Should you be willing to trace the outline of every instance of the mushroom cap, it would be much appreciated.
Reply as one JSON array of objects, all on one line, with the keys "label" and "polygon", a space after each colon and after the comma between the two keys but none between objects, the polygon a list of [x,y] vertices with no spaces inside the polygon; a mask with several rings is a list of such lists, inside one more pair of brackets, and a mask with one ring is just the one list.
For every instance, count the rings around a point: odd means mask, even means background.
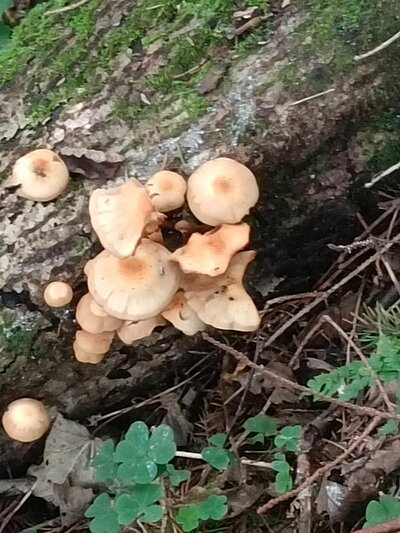
[{"label": "mushroom cap", "polygon": [[178,291],[166,309],[161,313],[163,317],[173,324],[175,328],[183,332],[184,334],[189,336],[194,335],[198,332],[204,330],[206,326],[204,322],[200,320],[194,310],[189,306],[183,291]]},{"label": "mushroom cap", "polygon": [[119,319],[105,314],[105,316],[100,316],[93,313],[92,309],[92,305],[98,306],[89,292],[82,297],[78,303],[76,311],[76,320],[82,329],[90,333],[97,334],[110,331],[115,331],[122,325],[122,321]]},{"label": "mushroom cap", "polygon": [[91,353],[86,351],[78,344],[76,339],[73,344],[74,355],[77,360],[82,363],[97,364],[101,362],[104,358],[106,354],[99,354]]},{"label": "mushroom cap", "polygon": [[90,310],[92,314],[98,317],[106,317],[111,316],[104,310],[105,309],[101,306],[92,298],[91,302],[90,303]]},{"label": "mushroom cap", "polygon": [[69,180],[69,172],[64,162],[56,153],[51,150],[45,149],[39,149],[33,151],[18,159],[15,164],[12,171],[12,176],[3,183],[4,187],[20,186],[17,192],[18,195],[29,200],[45,202],[53,200],[61,194],[67,187]]},{"label": "mushroom cap", "polygon": [[245,222],[237,225],[232,225],[224,224],[204,234],[196,233],[192,234],[187,244],[183,247],[176,250],[171,256],[171,260],[177,261],[183,272],[188,273],[195,273],[207,275],[213,277],[223,274],[226,270],[233,255],[248,244],[249,240],[250,228]]},{"label": "mushroom cap", "polygon": [[121,341],[125,344],[129,345],[133,343],[134,341],[142,339],[151,335],[154,329],[159,326],[163,326],[165,324],[165,320],[159,315],[154,317],[144,320],[136,322],[126,322],[118,329],[117,334]]},{"label": "mushroom cap", "polygon": [[88,270],[88,283],[89,291],[97,302],[112,316],[125,320],[138,321],[157,316],[170,302],[178,288],[180,280],[178,266],[170,261],[170,252],[161,245],[144,238],[137,248],[133,256],[123,259],[119,259],[112,256],[99,256]]},{"label": "mushroom cap", "polygon": [[242,285],[242,278],[248,263],[254,259],[256,253],[251,251],[238,253],[232,260],[225,274],[213,278],[202,275],[190,275],[185,282],[187,300],[189,305],[203,322],[219,329],[241,331],[256,331],[260,324],[260,317],[254,303]]},{"label": "mushroom cap", "polygon": [[50,425],[50,418],[47,410],[43,404],[39,401],[31,398],[21,398],[10,403],[3,415],[2,422],[5,432],[13,439],[22,442],[32,442],[42,437],[46,432]]},{"label": "mushroom cap", "polygon": [[69,304],[73,297],[73,293],[72,289],[69,284],[60,281],[56,281],[48,284],[45,289],[44,294],[44,299],[47,305],[54,308],[58,308],[63,307]]},{"label": "mushroom cap", "polygon": [[89,210],[91,223],[103,247],[116,257],[121,258],[131,256],[142,236],[143,230],[150,219],[154,209],[145,189],[137,180],[132,180],[120,186],[112,189],[96,189],[91,195],[89,203]]},{"label": "mushroom cap", "polygon": [[79,330],[76,332],[75,341],[77,347],[78,345],[81,349],[90,354],[103,354],[107,353],[110,348],[114,336],[114,332],[103,332],[98,334],[94,334],[83,330]]},{"label": "mushroom cap", "polygon": [[200,221],[211,226],[215,226],[222,223],[234,224],[240,222],[243,218],[257,202],[259,197],[259,189],[253,173],[246,167],[240,163],[228,158],[219,158],[209,161],[200,166],[189,178],[187,186],[187,199],[190,210]]},{"label": "mushroom cap", "polygon": [[180,174],[168,170],[164,170],[156,173],[146,181],[145,187],[152,202],[156,210],[162,213],[171,211],[180,208],[184,203],[187,186],[186,181]]}]

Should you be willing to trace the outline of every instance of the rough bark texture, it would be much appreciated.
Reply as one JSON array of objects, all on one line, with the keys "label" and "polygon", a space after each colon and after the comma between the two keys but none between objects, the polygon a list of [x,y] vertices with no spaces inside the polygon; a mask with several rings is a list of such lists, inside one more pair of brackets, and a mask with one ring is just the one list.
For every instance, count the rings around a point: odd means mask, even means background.
[{"label": "rough bark texture", "polygon": [[[124,181],[126,174],[147,178],[167,160],[167,167],[187,174],[201,162],[218,155],[229,155],[249,165],[257,175],[263,196],[252,218],[255,246],[259,253],[249,277],[252,292],[260,306],[273,289],[279,293],[310,287],[333,256],[326,243],[350,242],[361,230],[355,214],[360,205],[373,205],[373,198],[361,193],[360,178],[369,177],[378,159],[385,165],[384,151],[392,137],[392,128],[377,121],[398,100],[400,79],[393,71],[400,50],[397,46],[364,62],[340,65],[334,60],[335,46],[344,46],[348,37],[311,52],[307,28],[315,27],[319,15],[305,4],[299,12],[292,8],[276,13],[265,43],[240,60],[229,63],[222,86],[208,96],[209,109],[199,118],[189,120],[182,114],[166,122],[156,114],[132,123],[114,117],[111,101],[116,92],[128,101],[142,91],[140,81],[146,68],[156,68],[166,60],[151,58],[155,65],[148,67],[149,55],[115,57],[113,71],[96,94],[75,105],[55,109],[49,117],[34,126],[26,114],[32,100],[61,81],[51,78],[38,87],[35,82],[38,70],[46,68],[43,58],[33,58],[26,71],[17,73],[0,92],[0,173],[6,177],[16,157],[43,144],[60,152],[71,168],[84,170],[87,175],[75,175],[68,192],[50,204],[26,202],[8,190],[1,190],[0,255],[1,327],[0,380],[1,406],[23,394],[41,398],[70,417],[83,417],[122,404],[139,395],[147,395],[173,383],[194,360],[190,350],[198,341],[167,329],[136,347],[122,349],[118,344],[105,362],[94,367],[79,364],[72,359],[73,311],[52,312],[42,302],[42,289],[50,279],[65,279],[74,286],[77,299],[84,291],[83,264],[97,248],[88,221],[87,204],[89,192],[98,186],[109,186]],[[88,42],[87,53],[91,55],[98,37],[118,25],[128,8],[126,0],[104,0],[95,11],[95,31]],[[75,44],[66,29],[52,53]],[[332,87],[334,91],[303,104],[291,105],[297,100]],[[360,43],[372,45],[382,36],[359,26],[355,32],[370,32]],[[390,15],[390,1],[376,11],[382,27]],[[361,51],[349,45],[348,56]],[[173,136],[166,136],[164,131],[173,131]]]}]

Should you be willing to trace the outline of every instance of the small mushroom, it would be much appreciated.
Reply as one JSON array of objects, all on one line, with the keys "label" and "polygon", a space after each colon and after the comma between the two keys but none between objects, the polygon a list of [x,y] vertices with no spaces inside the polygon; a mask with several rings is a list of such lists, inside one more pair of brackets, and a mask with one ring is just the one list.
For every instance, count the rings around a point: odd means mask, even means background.
[{"label": "small mushroom", "polygon": [[186,181],[180,174],[170,171],[164,170],[156,173],[146,182],[145,187],[156,210],[162,213],[172,211],[179,208],[184,204],[186,189],[187,188]]},{"label": "small mushroom", "polygon": [[224,224],[204,234],[196,233],[192,234],[187,244],[183,247],[176,250],[171,256],[171,260],[178,262],[180,267],[184,273],[195,273],[202,274],[214,277],[223,274],[226,270],[230,261],[234,254],[243,248],[248,244],[250,231],[249,225],[245,223],[235,225]]},{"label": "small mushroom", "polygon": [[203,164],[189,177],[187,187],[187,199],[190,210],[198,220],[211,226],[215,226],[223,223],[234,224],[240,222],[243,218],[257,202],[259,197],[259,189],[253,173],[245,166],[229,158],[217,158]]},{"label": "small mushroom", "polygon": [[188,304],[185,295],[183,291],[178,291],[168,306],[161,314],[166,319],[173,324],[175,328],[183,332],[184,334],[189,336],[194,335],[198,332],[204,330],[206,326],[204,322],[200,320],[193,309]]},{"label": "small mushroom", "polygon": [[94,314],[91,307],[95,305],[100,309],[89,292],[82,297],[78,303],[76,311],[76,320],[82,329],[90,333],[97,334],[110,331],[115,331],[122,325],[122,321],[109,315],[101,316]]},{"label": "small mushroom", "polygon": [[73,344],[73,348],[75,357],[80,363],[96,364],[100,363],[104,358],[105,354],[90,353],[86,351],[78,344],[76,339]]},{"label": "small mushroom", "polygon": [[136,341],[144,338],[150,336],[155,328],[159,326],[163,326],[165,324],[165,320],[160,316],[156,316],[148,319],[136,322],[127,322],[118,329],[117,334],[121,341],[125,344],[129,345]]},{"label": "small mushroom", "polygon": [[260,317],[254,303],[243,287],[242,280],[247,266],[255,257],[255,251],[239,252],[232,260],[225,274],[217,277],[212,277],[201,275],[188,275],[184,281],[185,295],[189,305],[203,322],[219,329],[241,331],[256,331],[260,324]]},{"label": "small mushroom", "polygon": [[50,425],[50,418],[47,410],[41,402],[35,399],[29,398],[21,398],[10,403],[3,415],[2,420],[3,427],[6,433],[13,439],[22,442],[32,442],[42,437],[46,432]]},{"label": "small mushroom", "polygon": [[104,332],[97,334],[90,333],[86,331],[82,330],[77,330],[75,338],[76,346],[79,346],[81,349],[90,354],[104,354],[108,352],[110,348],[113,338],[115,332]]},{"label": "small mushroom", "polygon": [[98,304],[102,306],[111,316],[135,322],[157,316],[170,302],[177,290],[180,282],[179,270],[175,264],[169,260],[171,254],[166,248],[147,239],[143,239],[136,249],[133,256],[123,259],[119,259],[113,256],[99,255],[92,263],[91,267],[87,269],[89,291]]},{"label": "small mushroom", "polygon": [[90,310],[92,314],[98,317],[107,317],[109,316],[102,306],[101,306],[92,298],[90,305]]},{"label": "small mushroom", "polygon": [[73,293],[72,289],[69,284],[60,281],[56,281],[48,284],[45,289],[44,294],[44,299],[47,305],[54,308],[58,308],[63,307],[69,304],[73,297]]},{"label": "small mushroom", "polygon": [[3,183],[4,187],[10,187],[19,186],[17,193],[20,196],[29,200],[45,202],[53,200],[63,193],[67,186],[69,181],[69,172],[63,160],[53,151],[46,149],[39,149],[33,151],[18,159],[15,164],[12,171],[12,176]]},{"label": "small mushroom", "polygon": [[96,189],[91,195],[89,203],[89,210],[91,223],[103,247],[116,257],[123,258],[130,256],[134,251],[142,236],[145,226],[151,219],[151,214],[154,213],[154,209],[145,189],[137,180],[132,180],[120,186],[112,189]]}]

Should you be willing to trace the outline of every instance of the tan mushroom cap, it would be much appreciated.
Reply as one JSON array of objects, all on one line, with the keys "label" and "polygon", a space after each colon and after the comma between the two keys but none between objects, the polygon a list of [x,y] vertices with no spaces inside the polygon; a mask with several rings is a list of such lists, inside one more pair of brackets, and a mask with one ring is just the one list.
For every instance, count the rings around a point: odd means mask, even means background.
[{"label": "tan mushroom cap", "polygon": [[22,442],[32,442],[42,437],[46,432],[50,425],[50,418],[47,410],[43,404],[39,401],[31,398],[21,398],[10,403],[3,415],[2,420],[3,427],[6,433],[13,439]]},{"label": "tan mushroom cap", "polygon": [[228,267],[230,261],[234,254],[246,246],[249,242],[250,228],[245,222],[237,225],[232,225],[224,224],[204,234],[196,233],[192,234],[187,244],[183,247],[176,250],[171,256],[171,260],[177,261],[183,272],[188,273],[195,273],[202,274],[214,277],[223,274]]},{"label": "tan mushroom cap", "polygon": [[122,321],[119,319],[108,315],[100,316],[93,313],[92,309],[95,305],[100,308],[96,303],[89,292],[82,297],[78,303],[76,311],[76,319],[81,328],[85,331],[95,334],[117,330],[122,325]]},{"label": "tan mushroom cap", "polygon": [[143,230],[149,221],[154,209],[145,189],[137,180],[132,180],[119,187],[111,189],[96,189],[91,195],[89,203],[89,210],[91,223],[103,247],[116,257],[123,258],[130,256],[134,251],[142,236]]},{"label": "tan mushroom cap", "polygon": [[162,312],[162,316],[174,325],[175,328],[183,332],[184,334],[189,336],[194,335],[198,332],[204,330],[206,326],[204,322],[200,320],[194,310],[189,306],[183,291],[178,291],[166,309]]},{"label": "tan mushroom cap", "polygon": [[6,187],[20,186],[17,192],[18,195],[29,200],[45,202],[50,201],[61,195],[69,183],[69,172],[63,160],[53,151],[46,149],[39,149],[33,151],[18,159],[13,167],[12,176],[2,184]]},{"label": "tan mushroom cap", "polygon": [[77,341],[75,340],[73,344],[73,348],[75,357],[80,363],[96,364],[100,363],[105,357],[105,354],[100,354],[90,353],[81,348]]},{"label": "tan mushroom cap", "polygon": [[101,306],[92,298],[91,302],[90,303],[90,310],[92,314],[98,317],[106,317],[111,316],[104,310],[105,309]]},{"label": "tan mushroom cap", "polygon": [[56,281],[48,284],[45,289],[44,294],[44,299],[47,305],[54,308],[58,308],[63,307],[69,304],[73,297],[73,293],[72,289],[69,284],[60,281]]},{"label": "tan mushroom cap", "polygon": [[110,348],[114,336],[114,332],[103,332],[98,334],[94,334],[83,330],[77,330],[75,338],[76,345],[86,352],[90,354],[104,354],[108,352]]},{"label": "tan mushroom cap", "polygon": [[171,254],[166,248],[147,239],[143,239],[137,248],[134,255],[123,260],[112,256],[98,256],[88,271],[88,283],[89,291],[97,302],[112,316],[122,319],[135,322],[156,316],[168,305],[178,288],[180,279],[178,266],[169,260]]},{"label": "tan mushroom cap", "polygon": [[156,173],[146,182],[145,186],[151,200],[156,210],[163,213],[171,211],[180,208],[184,203],[187,186],[186,181],[180,174],[168,170],[164,170]]},{"label": "tan mushroom cap", "polygon": [[260,317],[254,303],[243,287],[242,280],[246,267],[255,258],[255,251],[239,252],[232,260],[225,274],[212,278],[202,275],[189,275],[185,281],[186,297],[189,305],[203,322],[219,329],[241,331],[256,331],[260,324]]},{"label": "tan mushroom cap", "polygon": [[254,175],[247,167],[229,158],[219,158],[209,161],[200,166],[189,178],[187,186],[187,198],[190,210],[203,223],[214,226],[224,223],[233,224],[240,222],[243,218],[257,202],[259,197],[259,189]]},{"label": "tan mushroom cap", "polygon": [[118,329],[117,334],[121,341],[125,344],[129,345],[136,341],[147,337],[151,335],[154,329],[159,326],[163,326],[165,324],[165,320],[160,316],[156,316],[148,319],[136,322],[126,322]]}]

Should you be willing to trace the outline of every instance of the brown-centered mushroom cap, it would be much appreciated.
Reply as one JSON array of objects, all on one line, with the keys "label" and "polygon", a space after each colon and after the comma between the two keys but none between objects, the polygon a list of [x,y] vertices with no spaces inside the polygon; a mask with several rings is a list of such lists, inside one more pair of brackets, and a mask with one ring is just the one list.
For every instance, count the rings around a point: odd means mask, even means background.
[{"label": "brown-centered mushroom cap", "polygon": [[194,335],[198,332],[204,330],[206,326],[204,322],[200,320],[194,310],[189,306],[183,291],[178,291],[166,309],[162,312],[162,316],[174,325],[175,328],[183,332],[184,334],[189,336]]},{"label": "brown-centered mushroom cap", "polygon": [[2,422],[5,432],[13,439],[22,442],[32,442],[42,437],[46,432],[50,425],[50,418],[47,410],[43,404],[39,401],[31,398],[21,398],[10,403],[3,415]]},{"label": "brown-centered mushroom cap", "polygon": [[201,275],[188,275],[183,285],[186,291],[186,297],[189,305],[203,322],[219,329],[241,331],[256,331],[260,324],[260,316],[252,300],[243,287],[242,280],[246,267],[255,258],[255,251],[239,252],[232,260],[225,274],[217,277],[212,277]]},{"label": "brown-centered mushroom cap", "polygon": [[45,202],[53,200],[61,194],[67,187],[69,180],[69,172],[63,160],[53,151],[46,149],[39,149],[33,151],[18,159],[13,167],[12,176],[2,184],[6,187],[20,186],[17,192],[18,195],[29,200]]},{"label": "brown-centered mushroom cap", "polygon": [[235,225],[224,224],[204,234],[196,233],[192,234],[187,244],[183,247],[176,250],[171,256],[171,260],[177,261],[183,272],[203,274],[214,277],[223,274],[226,270],[230,261],[234,254],[243,248],[248,244],[250,231],[249,225],[245,223]]},{"label": "brown-centered mushroom cap", "polygon": [[86,352],[90,354],[104,354],[108,352],[110,348],[113,338],[115,332],[104,332],[97,334],[90,333],[86,331],[82,330],[77,330],[75,338],[76,345]]},{"label": "brown-centered mushroom cap", "polygon": [[89,291],[97,302],[112,316],[125,320],[134,321],[144,320],[156,316],[168,305],[178,288],[180,279],[178,266],[169,260],[171,254],[166,248],[147,239],[143,239],[131,257],[121,259],[111,256],[98,257],[88,270],[88,283]]},{"label": "brown-centered mushroom cap", "polygon": [[259,197],[259,189],[253,173],[245,166],[229,158],[218,158],[209,161],[200,166],[189,178],[187,186],[187,198],[190,210],[203,223],[213,226],[224,223],[235,224],[241,221],[256,203]]},{"label": "brown-centered mushroom cap", "polygon": [[86,351],[78,344],[76,339],[73,344],[74,355],[77,360],[82,363],[97,364],[101,362],[105,358],[105,354],[90,353]]},{"label": "brown-centered mushroom cap", "polygon": [[73,297],[73,293],[72,289],[69,284],[60,281],[56,281],[48,284],[45,289],[44,294],[44,299],[47,305],[54,308],[58,308],[63,307],[69,304]]},{"label": "brown-centered mushroom cap", "polygon": [[116,331],[122,324],[121,320],[106,314],[105,316],[100,316],[93,313],[92,309],[95,305],[98,306],[89,292],[82,297],[78,303],[76,311],[76,320],[82,329],[90,333],[96,334],[108,331]]},{"label": "brown-centered mushroom cap", "polygon": [[103,247],[116,257],[123,258],[130,256],[134,251],[142,236],[144,228],[151,218],[154,209],[145,189],[137,180],[132,180],[119,187],[111,189],[97,189],[91,195],[89,203],[89,211],[92,225]]},{"label": "brown-centered mushroom cap", "polygon": [[156,316],[148,319],[136,322],[126,322],[118,329],[117,334],[121,341],[125,344],[129,345],[136,341],[147,337],[151,335],[153,331],[156,327],[161,326],[165,324],[165,320],[160,316]]},{"label": "brown-centered mushroom cap", "polygon": [[146,182],[145,186],[151,200],[156,210],[163,213],[171,211],[180,208],[184,203],[185,195],[187,186],[186,181],[180,174],[168,170],[164,170],[156,173]]}]

